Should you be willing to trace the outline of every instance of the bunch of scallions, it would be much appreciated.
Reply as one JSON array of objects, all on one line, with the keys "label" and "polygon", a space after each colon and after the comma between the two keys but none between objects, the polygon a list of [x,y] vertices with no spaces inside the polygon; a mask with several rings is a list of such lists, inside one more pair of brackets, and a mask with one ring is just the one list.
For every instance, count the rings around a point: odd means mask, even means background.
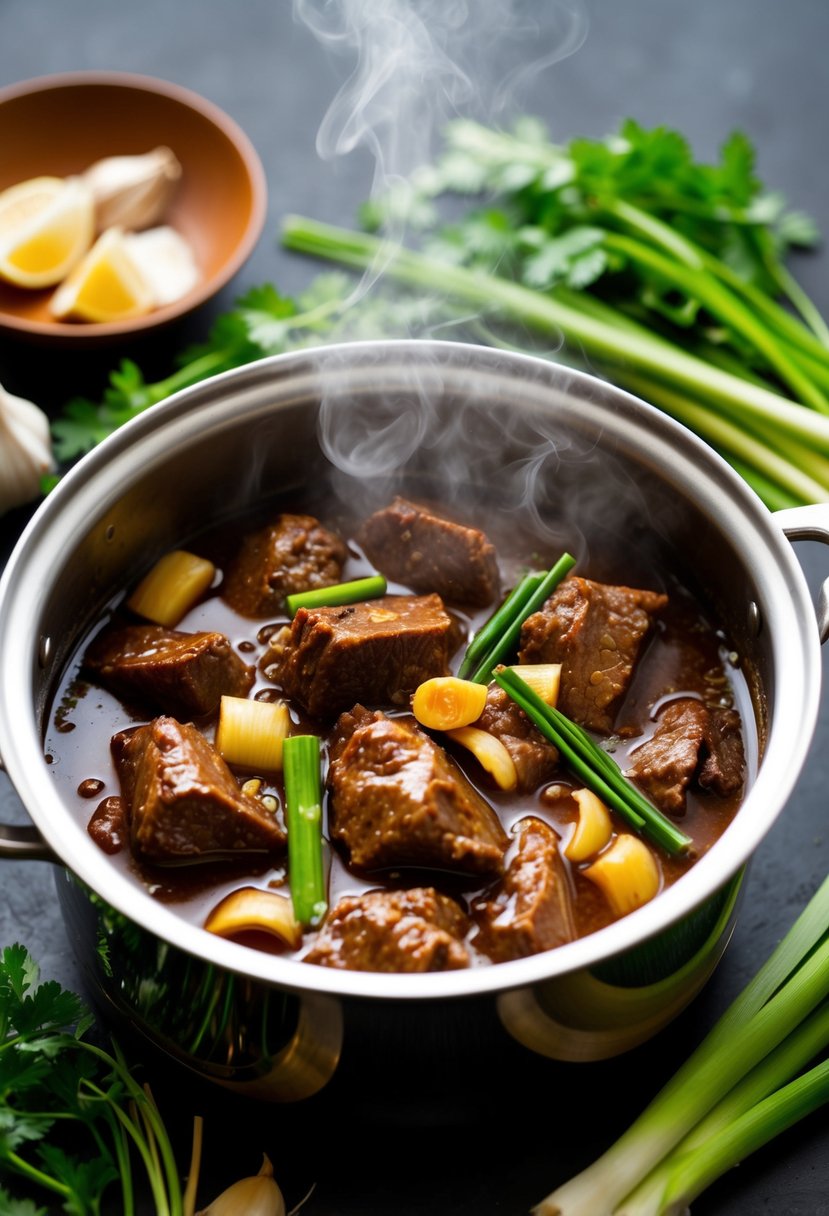
[{"label": "bunch of scallions", "polygon": [[[554,350],[556,359],[584,363],[677,418],[719,450],[773,509],[829,499],[829,327],[783,263],[789,247],[814,243],[817,231],[807,217],[786,211],[781,197],[764,192],[754,173],[754,149],[739,132],[727,139],[718,165],[697,164],[681,134],[662,128],[648,131],[628,119],[617,135],[602,141],[574,140],[564,148],[551,144],[539,122],[524,118],[510,134],[461,119],[448,127],[444,155],[363,211],[364,231],[353,231],[290,215],[283,224],[285,246],[356,269],[371,269],[428,298],[440,297],[479,319],[487,341],[526,348],[534,341]],[[449,193],[474,199],[458,220],[444,224],[434,200]],[[404,228],[419,235],[416,249],[392,236]]]},{"label": "bunch of scallions", "polygon": [[829,1042],[829,882],[827,878],[773,954],[692,1055],[622,1137],[589,1168],[554,1191],[534,1209],[535,1216],[679,1216],[712,1181],[787,1128],[829,1100],[829,1059],[824,1058]]}]

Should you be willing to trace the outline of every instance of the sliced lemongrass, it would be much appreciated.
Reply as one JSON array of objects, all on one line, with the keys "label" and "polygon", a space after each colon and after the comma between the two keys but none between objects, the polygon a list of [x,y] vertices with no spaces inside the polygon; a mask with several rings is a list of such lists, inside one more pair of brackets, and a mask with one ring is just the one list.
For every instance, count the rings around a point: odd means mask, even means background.
[{"label": "sliced lemongrass", "polygon": [[607,808],[591,789],[584,788],[572,791],[572,796],[579,808],[579,815],[574,832],[563,851],[568,860],[577,863],[583,862],[598,853],[609,843],[612,835],[612,822]]},{"label": "sliced lemongrass", "polygon": [[661,880],[659,867],[650,849],[638,837],[625,833],[619,835],[607,849],[591,864],[581,872],[601,890],[615,916],[622,917],[651,901],[659,891]]},{"label": "sliced lemongrass", "polygon": [[584,1171],[548,1195],[532,1210],[538,1216],[612,1216],[620,1203],[715,1106],[829,996],[829,881],[828,877],[773,954],[686,1062],[614,1145]]},{"label": "sliced lemongrass", "polygon": [[521,678],[546,704],[555,706],[558,700],[562,667],[561,663],[546,663],[542,664],[521,664],[513,665],[508,668]]},{"label": "sliced lemongrass", "polygon": [[470,677],[473,681],[488,684],[491,678],[494,668],[517,648],[522,627],[527,618],[542,607],[555,588],[569,572],[575,564],[575,559],[568,553],[564,553],[550,570],[545,573],[538,584],[531,590],[528,597],[515,612],[501,634],[495,640]]},{"label": "sliced lemongrass", "polygon": [[242,932],[259,930],[278,937],[294,950],[301,942],[302,930],[295,916],[291,900],[274,892],[251,887],[243,887],[229,894],[210,912],[204,926],[207,931],[223,937],[231,937]]},{"label": "sliced lemongrass", "polygon": [[291,721],[287,705],[283,702],[267,702],[224,695],[221,699],[215,743],[218,751],[228,763],[251,769],[276,772],[282,768],[283,744],[290,730]]},{"label": "sliced lemongrass", "polygon": [[487,691],[484,685],[450,676],[432,678],[421,683],[415,691],[412,700],[412,711],[416,719],[425,727],[442,731],[460,728],[469,725],[479,718],[486,705]]},{"label": "sliced lemongrass", "polygon": [[475,635],[466,650],[458,672],[459,678],[467,678],[507,628],[545,576],[540,573],[529,573],[522,578],[509,594],[501,605]]},{"label": "sliced lemongrass", "polygon": [[127,606],[138,615],[156,623],[172,627],[178,624],[183,617],[198,601],[211,585],[216,573],[215,566],[207,560],[184,550],[175,550],[163,555],[139,583],[126,602]]},{"label": "sliced lemongrass", "polygon": [[301,925],[312,926],[319,924],[327,910],[322,844],[322,797],[320,771],[320,740],[314,735],[293,735],[284,740],[283,751],[290,887],[295,916]]},{"label": "sliced lemongrass", "polygon": [[448,737],[463,746],[472,753],[484,769],[492,776],[499,788],[510,791],[517,787],[517,774],[514,762],[504,744],[496,737],[481,729],[469,726],[447,731]]},{"label": "sliced lemongrass", "polygon": [[354,604],[384,596],[387,589],[386,579],[379,574],[368,577],[288,595],[285,601],[287,611],[292,618],[300,607],[313,608]]}]

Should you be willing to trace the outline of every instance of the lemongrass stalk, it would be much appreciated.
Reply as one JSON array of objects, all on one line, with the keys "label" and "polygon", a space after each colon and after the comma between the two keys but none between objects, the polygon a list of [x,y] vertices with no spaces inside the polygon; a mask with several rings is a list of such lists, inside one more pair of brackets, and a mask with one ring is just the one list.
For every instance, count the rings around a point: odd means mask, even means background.
[{"label": "lemongrass stalk", "polygon": [[722,407],[734,421],[753,420],[759,424],[769,422],[785,429],[829,455],[829,419],[776,393],[704,363],[668,341],[655,336],[638,336],[623,332],[550,295],[542,294],[493,274],[452,265],[373,236],[295,216],[287,216],[282,227],[285,247],[361,269],[374,268],[410,286],[427,288],[470,303],[483,310],[491,310],[546,335],[556,335],[581,345],[591,355],[610,358],[670,380],[675,386],[700,394]]},{"label": "lemongrass stalk", "polygon": [[824,1002],[715,1106],[622,1203],[614,1216],[658,1216],[662,1209],[662,1201],[678,1160],[710,1143],[761,1101],[787,1083],[829,1044],[829,1000]]},{"label": "lemongrass stalk", "polygon": [[[800,504],[829,501],[829,487],[800,469],[772,448],[687,396],[677,392],[649,378],[624,370],[621,376],[627,387],[645,400],[658,406],[719,449],[736,456],[756,469],[776,485],[794,495]],[[803,464],[810,464],[810,454],[805,452]]]},{"label": "lemongrass stalk", "polygon": [[679,1216],[697,1196],[723,1173],[816,1109],[829,1101],[829,1059],[766,1098],[730,1125],[711,1141],[686,1156],[678,1158],[666,1187],[660,1211],[668,1216]]},{"label": "lemongrass stalk", "polygon": [[770,334],[763,324],[714,276],[706,274],[702,267],[695,269],[667,257],[654,248],[626,235],[607,232],[604,239],[605,247],[649,270],[675,285],[688,295],[700,300],[711,313],[744,337],[752,344],[803,403],[825,414],[829,413],[829,401],[789,354],[787,348]]},{"label": "lemongrass stalk", "polygon": [[592,1165],[549,1195],[533,1209],[535,1216],[609,1216],[646,1176],[713,1107],[829,995],[829,879],[826,879],[773,954],[724,1014],[706,1038],[628,1130]]},{"label": "lemongrass stalk", "polygon": [[300,925],[318,925],[327,909],[322,849],[322,800],[320,770],[320,740],[314,735],[293,735],[285,740],[283,749],[290,891],[296,918]]},{"label": "lemongrass stalk", "polygon": [[342,583],[336,584],[286,596],[285,603],[288,614],[293,617],[300,607],[311,609],[319,607],[347,605],[366,601],[384,596],[387,589],[386,579],[379,574]]},{"label": "lemongrass stalk", "polygon": [[775,511],[805,504],[802,499],[792,495],[745,463],[737,457],[725,452],[721,453],[750,486],[770,510]]},{"label": "lemongrass stalk", "polygon": [[203,1116],[194,1116],[190,1164],[187,1176],[187,1181],[183,1197],[183,1216],[194,1216],[201,1162],[203,1138]]}]

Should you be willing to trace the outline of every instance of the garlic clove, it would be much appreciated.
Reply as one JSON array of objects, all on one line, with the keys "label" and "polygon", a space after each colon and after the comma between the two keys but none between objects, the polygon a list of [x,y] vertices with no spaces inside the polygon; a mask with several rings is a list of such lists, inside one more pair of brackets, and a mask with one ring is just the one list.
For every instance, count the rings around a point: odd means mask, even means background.
[{"label": "garlic clove", "polygon": [[199,1212],[195,1216],[285,1216],[286,1211],[283,1196],[274,1178],[272,1165],[268,1157],[264,1154],[262,1167],[257,1175],[240,1180],[233,1184],[223,1192],[206,1208]]},{"label": "garlic clove", "polygon": [[81,175],[92,192],[95,204],[96,226],[99,232],[113,225],[136,230],[150,227],[162,218],[182,173],[181,164],[170,148],[161,146],[143,155],[107,157],[96,162]]},{"label": "garlic clove", "polygon": [[169,226],[160,226],[143,232],[126,234],[124,242],[131,257],[150,289],[156,308],[171,303],[187,294],[198,284],[200,276],[193,252],[189,244],[179,233]]},{"label": "garlic clove", "polygon": [[0,384],[0,516],[11,508],[35,499],[39,495],[41,476],[54,468],[48,418],[38,407],[31,402],[7,393]]}]

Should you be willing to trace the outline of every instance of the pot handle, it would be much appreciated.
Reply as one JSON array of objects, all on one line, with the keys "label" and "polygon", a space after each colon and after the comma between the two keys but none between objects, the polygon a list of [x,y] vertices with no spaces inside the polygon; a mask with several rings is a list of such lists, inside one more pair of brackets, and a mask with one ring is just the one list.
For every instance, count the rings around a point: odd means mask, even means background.
[{"label": "pot handle", "polygon": [[[59,859],[51,850],[34,825],[0,824],[0,860],[43,860],[57,863]],[[0,772],[4,772],[4,765],[0,756]]]},{"label": "pot handle", "polygon": [[[780,510],[774,513],[774,519],[781,527],[788,540],[813,540],[829,544],[829,503],[820,503]],[[820,640],[823,644],[829,637],[829,578],[822,584],[816,610]]]}]

